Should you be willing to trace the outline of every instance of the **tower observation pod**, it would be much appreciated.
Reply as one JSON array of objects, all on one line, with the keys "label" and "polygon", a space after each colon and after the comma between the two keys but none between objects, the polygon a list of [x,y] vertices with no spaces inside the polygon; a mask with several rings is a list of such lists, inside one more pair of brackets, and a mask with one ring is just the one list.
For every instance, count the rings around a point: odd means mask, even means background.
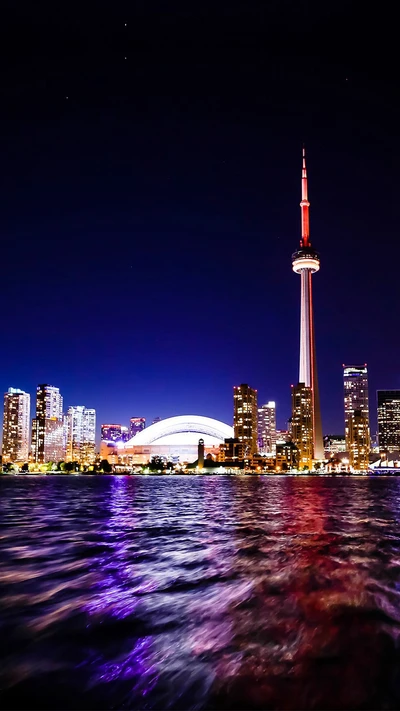
[{"label": "tower observation pod", "polygon": [[311,245],[309,234],[309,215],[308,186],[305,151],[303,147],[302,182],[301,218],[302,236],[300,242],[300,248],[292,256],[292,269],[296,274],[300,274],[301,282],[300,344],[299,382],[312,389],[312,398],[313,440],[314,459],[324,459],[324,454],[317,373],[314,322],[312,287],[312,275],[320,270],[320,260],[319,255]]}]

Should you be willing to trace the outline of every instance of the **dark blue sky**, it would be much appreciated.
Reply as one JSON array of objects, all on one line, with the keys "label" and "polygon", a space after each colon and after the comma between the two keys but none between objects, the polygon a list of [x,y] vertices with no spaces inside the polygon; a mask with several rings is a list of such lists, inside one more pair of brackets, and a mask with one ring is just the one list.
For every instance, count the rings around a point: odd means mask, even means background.
[{"label": "dark blue sky", "polygon": [[[342,363],[369,362],[372,430],[375,426],[375,391],[377,387],[400,388],[398,289],[399,100],[394,58],[390,56],[389,18],[362,17],[346,3],[305,5],[249,3],[97,3],[95,10],[68,3],[9,3],[1,32],[3,66],[0,153],[2,308],[1,388],[18,387],[34,393],[39,381],[60,386],[66,405],[81,404],[98,409],[98,421],[127,421],[130,416],[161,417],[192,412],[232,421],[232,386],[245,381],[258,389],[260,400],[276,399],[280,427],[290,414],[290,385],[298,378],[299,278],[291,272],[291,255],[299,243],[301,143],[307,143],[312,242],[321,254],[321,271],[314,278],[317,349],[324,432],[343,432]],[[371,41],[374,22],[377,38],[385,29],[387,41],[384,57]]]}]

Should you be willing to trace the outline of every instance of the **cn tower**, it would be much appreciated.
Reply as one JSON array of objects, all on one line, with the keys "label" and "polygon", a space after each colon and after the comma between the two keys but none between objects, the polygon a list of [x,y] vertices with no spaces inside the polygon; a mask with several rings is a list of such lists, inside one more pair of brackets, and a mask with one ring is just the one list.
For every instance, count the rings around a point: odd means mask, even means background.
[{"label": "cn tower", "polygon": [[324,459],[324,453],[319,396],[316,359],[312,287],[312,275],[320,269],[320,260],[318,254],[311,245],[309,234],[309,214],[308,187],[305,150],[303,146],[302,180],[301,221],[302,236],[300,242],[300,249],[292,255],[292,265],[293,271],[301,276],[301,305],[300,328],[300,355],[299,382],[310,388],[312,393],[313,441],[314,459]]}]

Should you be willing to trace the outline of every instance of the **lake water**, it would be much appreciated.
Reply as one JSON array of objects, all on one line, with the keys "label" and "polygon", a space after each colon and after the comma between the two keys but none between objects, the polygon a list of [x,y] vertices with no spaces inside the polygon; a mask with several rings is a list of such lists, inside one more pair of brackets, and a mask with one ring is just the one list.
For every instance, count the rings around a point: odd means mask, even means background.
[{"label": "lake water", "polygon": [[400,706],[400,478],[349,478],[184,476],[178,477],[18,477],[0,477],[0,707],[12,709],[392,709]]}]

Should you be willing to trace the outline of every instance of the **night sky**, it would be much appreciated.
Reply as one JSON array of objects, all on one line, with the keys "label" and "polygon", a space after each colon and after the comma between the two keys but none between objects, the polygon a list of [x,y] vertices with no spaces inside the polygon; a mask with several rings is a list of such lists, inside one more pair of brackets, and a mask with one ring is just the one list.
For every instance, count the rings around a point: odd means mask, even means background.
[{"label": "night sky", "polygon": [[400,388],[399,347],[399,92],[394,39],[384,3],[376,16],[367,17],[365,7],[349,3],[229,2],[156,2],[35,3],[11,1],[3,3],[1,30],[0,201],[2,347],[0,353],[1,393],[12,385],[34,393],[40,381],[59,386],[66,406],[80,404],[97,409],[98,422],[115,421],[126,424],[130,416],[163,417],[188,413],[207,415],[232,423],[232,386],[245,382],[258,389],[260,401],[277,400],[278,426],[283,427],[290,413],[290,386],[298,377],[300,279],[291,270],[291,257],[300,239],[301,145],[306,142],[309,179],[311,241],[321,254],[321,270],[313,279],[323,432],[343,432],[342,363],[369,363],[371,428],[375,432],[376,388]]}]

